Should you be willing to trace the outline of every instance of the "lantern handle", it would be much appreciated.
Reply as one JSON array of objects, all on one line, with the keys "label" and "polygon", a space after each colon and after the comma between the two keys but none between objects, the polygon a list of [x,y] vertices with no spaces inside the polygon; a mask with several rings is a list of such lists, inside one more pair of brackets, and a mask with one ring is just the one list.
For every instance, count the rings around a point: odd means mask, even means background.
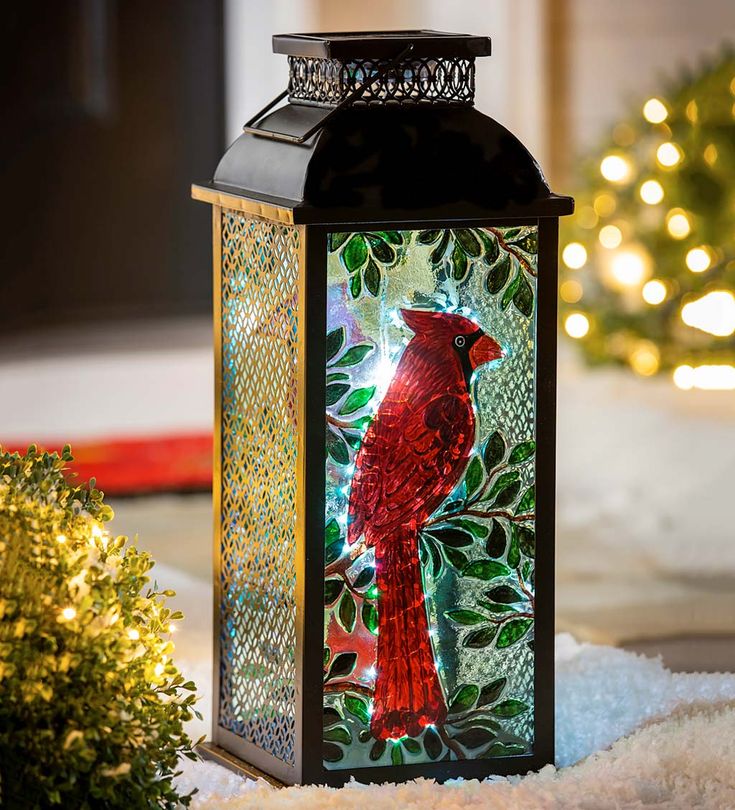
[{"label": "lantern handle", "polygon": [[414,50],[414,44],[410,43],[395,57],[368,81],[362,84],[332,109],[317,123],[301,135],[293,135],[257,127],[256,123],[260,120],[276,105],[288,95],[288,89],[283,91],[243,125],[243,132],[283,142],[301,145],[321,129],[335,116],[342,110],[357,100],[369,89]]}]

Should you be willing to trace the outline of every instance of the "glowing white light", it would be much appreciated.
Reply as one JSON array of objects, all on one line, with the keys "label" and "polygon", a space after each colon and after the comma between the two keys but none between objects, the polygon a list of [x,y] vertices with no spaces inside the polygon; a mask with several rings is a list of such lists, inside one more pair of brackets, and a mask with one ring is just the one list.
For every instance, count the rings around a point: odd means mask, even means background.
[{"label": "glowing white light", "polygon": [[585,336],[589,332],[590,324],[588,319],[583,313],[573,313],[566,317],[564,326],[567,333],[571,338],[579,339]]},{"label": "glowing white light", "polygon": [[732,335],[735,331],[735,296],[729,291],[720,290],[711,292],[696,300],[684,305],[681,312],[681,318],[685,324],[716,336],[725,337]]},{"label": "glowing white light", "polygon": [[700,247],[689,249],[686,255],[686,263],[689,270],[695,273],[700,273],[705,271],[710,267],[711,261],[711,257],[709,252],[706,248]]},{"label": "glowing white light", "polygon": [[639,253],[625,250],[618,253],[613,259],[611,265],[611,271],[613,276],[618,283],[625,287],[632,287],[640,285],[644,280],[646,273],[646,267],[643,258]]},{"label": "glowing white light", "polygon": [[348,543],[344,543],[342,553],[345,554],[349,554],[351,547]]},{"label": "glowing white light", "polygon": [[652,305],[657,305],[661,303],[665,300],[667,293],[667,289],[664,283],[659,280],[655,279],[646,283],[643,287],[642,292],[642,296],[645,302]]},{"label": "glowing white light", "polygon": [[663,188],[659,182],[655,180],[648,180],[641,185],[640,192],[640,197],[646,204],[653,205],[660,203],[663,200],[664,194]]},{"label": "glowing white light", "polygon": [[693,388],[704,390],[735,390],[735,368],[731,365],[724,364],[720,365],[702,365],[694,368],[688,365],[683,365],[676,368],[673,375],[673,379],[676,386],[683,390],[689,390]]},{"label": "glowing white light", "polygon": [[658,147],[656,154],[657,160],[662,166],[670,168],[678,164],[682,157],[682,151],[676,144],[669,142],[665,142]]},{"label": "glowing white light", "polygon": [[377,365],[373,378],[380,397],[387,390],[394,375],[395,367],[392,361],[388,357],[383,356]]},{"label": "glowing white light", "polygon": [[64,534],[60,534],[56,536],[56,541],[60,544],[64,544],[67,542],[67,538]]},{"label": "glowing white light", "polygon": [[604,178],[611,182],[622,183],[629,179],[631,174],[631,165],[626,159],[619,155],[608,155],[601,161],[600,168],[601,173]]},{"label": "glowing white light", "polygon": [[128,637],[132,640],[139,640],[140,636],[139,630],[132,628],[128,630]]},{"label": "glowing white light", "polygon": [[154,669],[154,676],[159,677],[163,674],[164,670],[164,664],[160,663],[157,663]]},{"label": "glowing white light", "polygon": [[72,607],[69,607],[62,609],[61,614],[64,620],[69,621],[73,620],[77,616],[76,610]]},{"label": "glowing white light", "polygon": [[571,242],[565,246],[562,254],[562,258],[566,266],[572,269],[579,269],[583,267],[587,260],[587,252],[585,248],[581,243],[575,242]]},{"label": "glowing white light", "polygon": [[622,243],[622,232],[616,225],[608,225],[601,228],[598,237],[600,242],[605,248],[612,249],[616,248]]},{"label": "glowing white light", "polygon": [[377,670],[375,666],[370,666],[366,671],[366,676],[370,679],[375,679],[377,676]]},{"label": "glowing white light", "polygon": [[681,209],[672,209],[667,216],[667,228],[671,236],[676,239],[683,239],[691,232],[691,224],[685,212]]},{"label": "glowing white light", "polygon": [[659,99],[654,97],[646,101],[643,108],[643,115],[645,119],[651,123],[657,124],[665,121],[668,115],[667,109],[663,102]]}]

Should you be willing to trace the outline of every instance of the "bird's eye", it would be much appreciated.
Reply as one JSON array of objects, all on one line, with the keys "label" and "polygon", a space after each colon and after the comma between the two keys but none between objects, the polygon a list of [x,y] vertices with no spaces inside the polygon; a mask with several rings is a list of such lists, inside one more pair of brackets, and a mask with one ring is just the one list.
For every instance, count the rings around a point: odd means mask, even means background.
[{"label": "bird's eye", "polygon": [[465,346],[466,340],[464,336],[460,335],[459,335],[455,337],[454,341],[454,345],[458,348],[462,348]]}]

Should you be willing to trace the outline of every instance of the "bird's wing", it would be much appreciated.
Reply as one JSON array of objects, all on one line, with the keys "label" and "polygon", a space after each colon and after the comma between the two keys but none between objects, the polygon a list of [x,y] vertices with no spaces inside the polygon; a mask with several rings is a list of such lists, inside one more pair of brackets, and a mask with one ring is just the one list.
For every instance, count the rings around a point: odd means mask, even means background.
[{"label": "bird's wing", "polygon": [[413,518],[419,523],[426,519],[453,489],[461,475],[474,440],[474,416],[468,395],[459,392],[440,394],[428,400],[419,396],[413,408],[405,397],[392,403],[386,396],[364,439],[356,459],[356,468],[351,487],[349,507],[349,543],[355,542],[369,527],[382,533]]}]

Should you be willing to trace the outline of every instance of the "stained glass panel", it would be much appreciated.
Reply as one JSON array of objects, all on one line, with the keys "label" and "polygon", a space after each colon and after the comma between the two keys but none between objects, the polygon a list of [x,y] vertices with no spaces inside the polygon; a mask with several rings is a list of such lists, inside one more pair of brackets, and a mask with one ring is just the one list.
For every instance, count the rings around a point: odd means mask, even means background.
[{"label": "stained glass panel", "polygon": [[327,410],[324,623],[324,765],[331,769],[526,755],[533,750],[535,490],[535,401],[536,287],[538,238],[536,226],[502,228],[334,233],[329,236],[326,396]]}]

